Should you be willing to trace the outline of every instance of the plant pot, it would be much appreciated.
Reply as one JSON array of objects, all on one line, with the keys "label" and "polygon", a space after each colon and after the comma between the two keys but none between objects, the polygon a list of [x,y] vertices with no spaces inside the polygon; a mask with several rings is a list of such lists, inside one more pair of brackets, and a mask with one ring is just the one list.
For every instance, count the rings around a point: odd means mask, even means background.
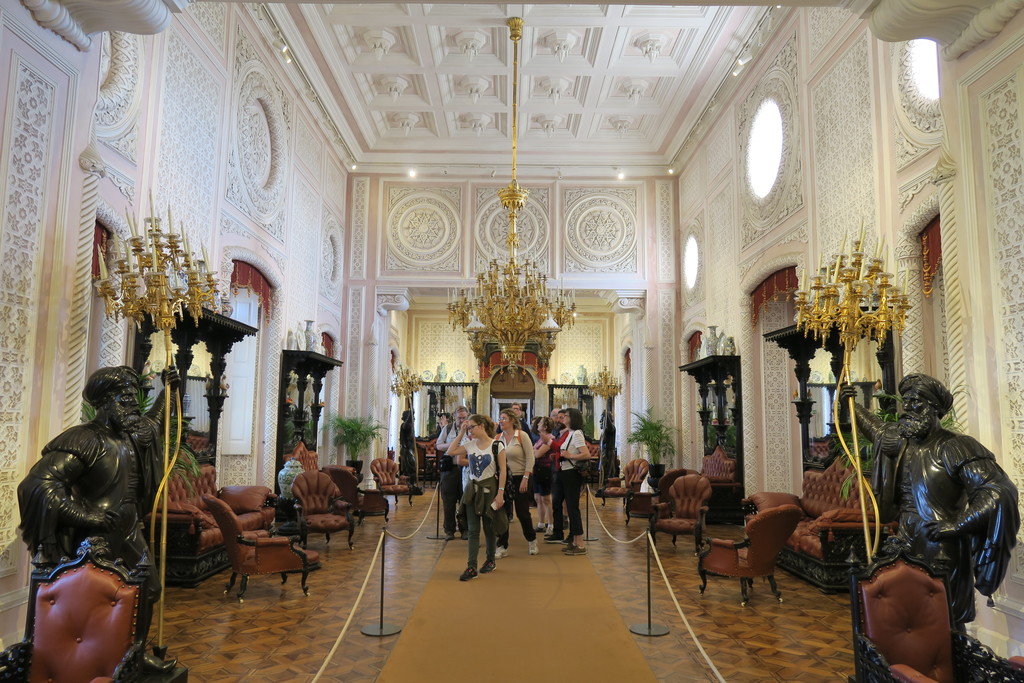
[{"label": "plant pot", "polygon": [[659,482],[666,470],[666,466],[663,462],[658,464],[649,464],[649,470],[648,483],[653,490],[657,491]]}]

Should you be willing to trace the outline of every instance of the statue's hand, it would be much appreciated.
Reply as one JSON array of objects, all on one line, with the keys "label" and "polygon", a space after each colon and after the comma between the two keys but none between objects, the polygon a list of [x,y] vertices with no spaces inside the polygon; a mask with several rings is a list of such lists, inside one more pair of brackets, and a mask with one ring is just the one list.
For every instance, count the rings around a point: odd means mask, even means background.
[{"label": "statue's hand", "polygon": [[840,386],[839,397],[844,404],[851,398],[856,401],[857,397],[857,390],[856,386],[848,384],[844,384]]},{"label": "statue's hand", "polygon": [[107,531],[116,527],[118,516],[116,510],[108,508],[109,509],[93,511],[87,514],[86,519],[88,526]]},{"label": "statue's hand", "polygon": [[928,538],[933,541],[944,539],[952,538],[958,535],[955,524],[949,522],[931,521],[924,524]]},{"label": "statue's hand", "polygon": [[165,387],[170,387],[177,390],[180,385],[180,377],[175,367],[173,366],[169,366],[160,374]]}]

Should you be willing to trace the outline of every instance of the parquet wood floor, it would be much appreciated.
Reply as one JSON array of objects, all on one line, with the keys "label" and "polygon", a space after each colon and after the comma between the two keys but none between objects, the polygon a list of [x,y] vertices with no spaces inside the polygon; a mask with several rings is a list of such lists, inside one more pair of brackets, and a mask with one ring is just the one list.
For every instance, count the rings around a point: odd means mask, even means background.
[{"label": "parquet wood floor", "polygon": [[[348,617],[367,571],[385,519],[369,516],[354,533],[355,550],[346,550],[343,535],[326,544],[320,535],[310,537],[310,548],[320,552],[323,568],[309,576],[310,596],[304,598],[295,575],[282,587],[278,575],[252,577],[243,604],[222,592],[230,571],[218,574],[194,589],[168,588],[163,641],[189,670],[190,681],[217,683],[252,681],[300,683],[312,681]],[[747,608],[741,607],[738,580],[711,577],[705,596],[701,597],[692,543],[681,537],[674,549],[668,536],[657,539],[661,560],[687,620],[725,681],[740,683],[771,681],[818,683],[843,681],[853,669],[848,604],[846,595],[826,595],[780,569],[776,577],[785,602],[777,603],[765,584],[756,581]],[[716,681],[681,621],[652,558],[652,621],[669,627],[669,635],[655,638],[633,636],[660,682]],[[592,514],[589,534],[600,539],[588,544],[588,555],[577,559],[593,563],[625,624],[647,623],[646,559],[642,541],[628,546],[609,540]],[[438,560],[445,542],[425,538],[434,532],[434,513],[412,541],[386,540],[384,622],[401,626],[406,622]],[[320,682],[362,683],[375,681],[399,635],[382,638],[363,636],[359,629],[378,622],[380,611],[380,565],[370,578],[362,603]],[[407,535],[419,524],[433,490],[429,489],[411,508],[405,498],[391,515],[391,532]],[[597,512],[612,533],[621,539],[632,538],[642,531],[647,520],[633,519],[627,528],[621,505],[611,503]],[[420,682],[447,681],[437,663],[425,662]],[[715,526],[708,531],[713,537],[740,538],[743,532],[737,527]],[[526,554],[526,545],[514,522],[510,553]],[[538,614],[537,647],[552,647],[550,635],[542,633],[544,615]],[[451,614],[439,615],[440,626],[459,614],[455,604]],[[558,551],[558,546],[541,544],[541,553]],[[530,679],[545,682],[543,672],[531,672]],[[597,651],[583,656],[616,656]]]}]

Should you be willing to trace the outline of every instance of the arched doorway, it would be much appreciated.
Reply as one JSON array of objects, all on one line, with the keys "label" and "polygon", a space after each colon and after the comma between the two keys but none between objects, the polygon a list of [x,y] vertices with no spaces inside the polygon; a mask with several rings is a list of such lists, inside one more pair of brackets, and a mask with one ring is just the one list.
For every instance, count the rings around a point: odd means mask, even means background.
[{"label": "arched doorway", "polygon": [[536,413],[537,381],[530,370],[519,367],[504,366],[495,371],[491,378],[490,385],[490,408],[492,415],[496,415],[503,409],[509,407],[516,402],[520,403],[527,420],[532,419]]}]

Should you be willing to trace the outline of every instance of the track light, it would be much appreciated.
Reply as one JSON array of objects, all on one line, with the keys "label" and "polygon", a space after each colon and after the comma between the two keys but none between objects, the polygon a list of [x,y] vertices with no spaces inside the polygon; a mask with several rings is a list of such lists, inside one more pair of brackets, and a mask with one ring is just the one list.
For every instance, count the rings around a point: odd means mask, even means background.
[{"label": "track light", "polygon": [[278,38],[273,41],[273,46],[280,54],[285,63],[290,64],[292,61],[290,54],[290,50],[287,44],[282,38]]}]

